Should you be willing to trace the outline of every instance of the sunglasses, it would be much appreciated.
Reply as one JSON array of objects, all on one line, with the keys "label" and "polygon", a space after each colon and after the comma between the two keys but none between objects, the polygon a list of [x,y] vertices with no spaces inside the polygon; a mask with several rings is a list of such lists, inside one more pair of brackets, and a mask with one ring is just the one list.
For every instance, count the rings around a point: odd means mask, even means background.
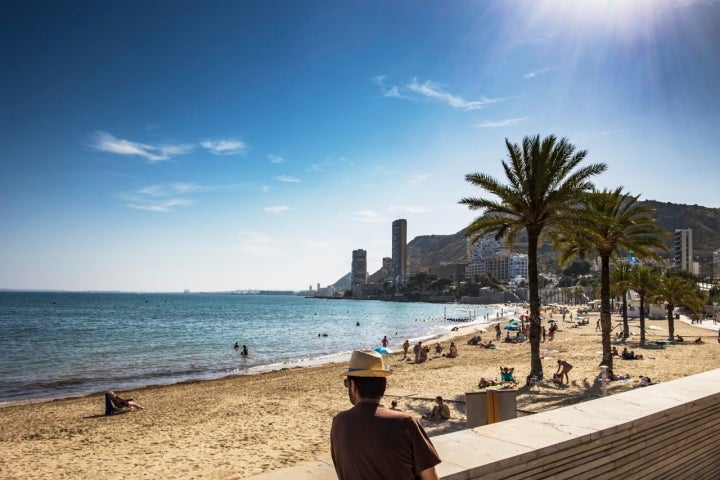
[{"label": "sunglasses", "polygon": [[349,388],[350,386],[350,379],[346,377],[343,381],[344,386],[345,388]]}]

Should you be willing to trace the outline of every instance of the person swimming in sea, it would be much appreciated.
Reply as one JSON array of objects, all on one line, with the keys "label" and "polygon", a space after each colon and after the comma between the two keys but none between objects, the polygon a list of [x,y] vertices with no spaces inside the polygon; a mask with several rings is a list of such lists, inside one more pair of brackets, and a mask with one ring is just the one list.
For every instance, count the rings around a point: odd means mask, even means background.
[{"label": "person swimming in sea", "polygon": [[246,345],[243,345],[241,355],[246,356],[250,355],[248,349]]}]

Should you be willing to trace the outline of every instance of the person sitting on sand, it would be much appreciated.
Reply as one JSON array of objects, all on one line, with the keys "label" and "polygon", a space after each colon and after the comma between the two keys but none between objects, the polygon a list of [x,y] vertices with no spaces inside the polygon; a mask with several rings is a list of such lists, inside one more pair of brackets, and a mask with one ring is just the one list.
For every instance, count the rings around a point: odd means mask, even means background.
[{"label": "person sitting on sand", "polygon": [[493,380],[487,380],[483,377],[481,377],[478,383],[478,388],[482,389],[485,388],[492,386],[496,386],[498,384]]},{"label": "person sitting on sand", "polygon": [[617,348],[613,346],[612,348],[611,355],[614,357],[619,357],[619,354]]},{"label": "person sitting on sand", "polygon": [[105,415],[110,415],[129,412],[135,409],[145,409],[140,405],[131,398],[124,398],[116,394],[112,391],[107,391],[105,394]]},{"label": "person sitting on sand", "polygon": [[457,357],[458,353],[458,351],[457,346],[453,343],[455,342],[451,342],[448,353],[444,355],[447,358],[453,358]]},{"label": "person sitting on sand", "polygon": [[628,351],[627,348],[624,348],[621,357],[626,360],[642,360],[644,356],[635,353],[634,351]]},{"label": "person sitting on sand", "polygon": [[436,343],[435,350],[436,355],[438,355],[438,356],[442,354],[442,350],[443,350],[442,346],[438,343]]},{"label": "person sitting on sand", "polygon": [[698,338],[694,340],[694,344],[700,344],[704,343],[701,338],[702,337],[698,337]]},{"label": "person sitting on sand", "polygon": [[679,343],[680,343],[684,342],[684,338],[678,334],[675,341]]},{"label": "person sitting on sand", "polygon": [[514,366],[513,368],[504,367],[500,366],[500,371],[501,377],[500,375],[501,382],[506,382],[517,383],[517,382],[513,375],[514,370]]},{"label": "person sitting on sand", "polygon": [[495,349],[496,347],[496,346],[492,340],[488,340],[487,342],[483,344],[482,342],[480,345],[481,347],[487,349]]},{"label": "person sitting on sand", "polygon": [[443,402],[442,396],[437,396],[435,400],[436,404],[432,409],[430,413],[423,415],[423,418],[430,420],[434,420],[438,421],[442,420],[446,420],[450,418],[450,413],[449,406]]},{"label": "person sitting on sand", "polygon": [[638,386],[642,387],[647,386],[652,384],[651,378],[643,375],[642,374],[639,378],[639,382]]},{"label": "person sitting on sand", "polygon": [[477,345],[482,343],[481,337],[478,335],[476,335],[467,341],[467,344],[472,345]]},{"label": "person sitting on sand", "polygon": [[392,400],[390,410],[394,410],[399,411],[398,404],[397,400]]}]

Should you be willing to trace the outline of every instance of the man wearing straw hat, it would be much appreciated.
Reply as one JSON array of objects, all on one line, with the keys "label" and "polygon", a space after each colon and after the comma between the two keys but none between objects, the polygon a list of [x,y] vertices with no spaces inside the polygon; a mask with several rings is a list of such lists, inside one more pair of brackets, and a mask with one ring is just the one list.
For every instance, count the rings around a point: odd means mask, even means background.
[{"label": "man wearing straw hat", "polygon": [[438,480],[435,467],[441,460],[426,433],[415,417],[403,412],[389,409],[380,404],[386,388],[386,378],[391,372],[384,367],[382,355],[374,351],[354,351],[351,356],[344,383],[353,407],[336,415],[333,419],[331,431],[331,454],[338,478],[344,480],[419,478],[423,480]]}]

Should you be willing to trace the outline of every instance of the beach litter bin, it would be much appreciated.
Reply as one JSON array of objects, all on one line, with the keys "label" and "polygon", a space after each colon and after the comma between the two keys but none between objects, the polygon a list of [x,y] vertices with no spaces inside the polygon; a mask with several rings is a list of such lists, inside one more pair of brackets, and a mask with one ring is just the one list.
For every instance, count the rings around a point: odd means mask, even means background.
[{"label": "beach litter bin", "polygon": [[468,427],[472,428],[517,417],[516,390],[490,390],[466,393],[466,414]]}]

